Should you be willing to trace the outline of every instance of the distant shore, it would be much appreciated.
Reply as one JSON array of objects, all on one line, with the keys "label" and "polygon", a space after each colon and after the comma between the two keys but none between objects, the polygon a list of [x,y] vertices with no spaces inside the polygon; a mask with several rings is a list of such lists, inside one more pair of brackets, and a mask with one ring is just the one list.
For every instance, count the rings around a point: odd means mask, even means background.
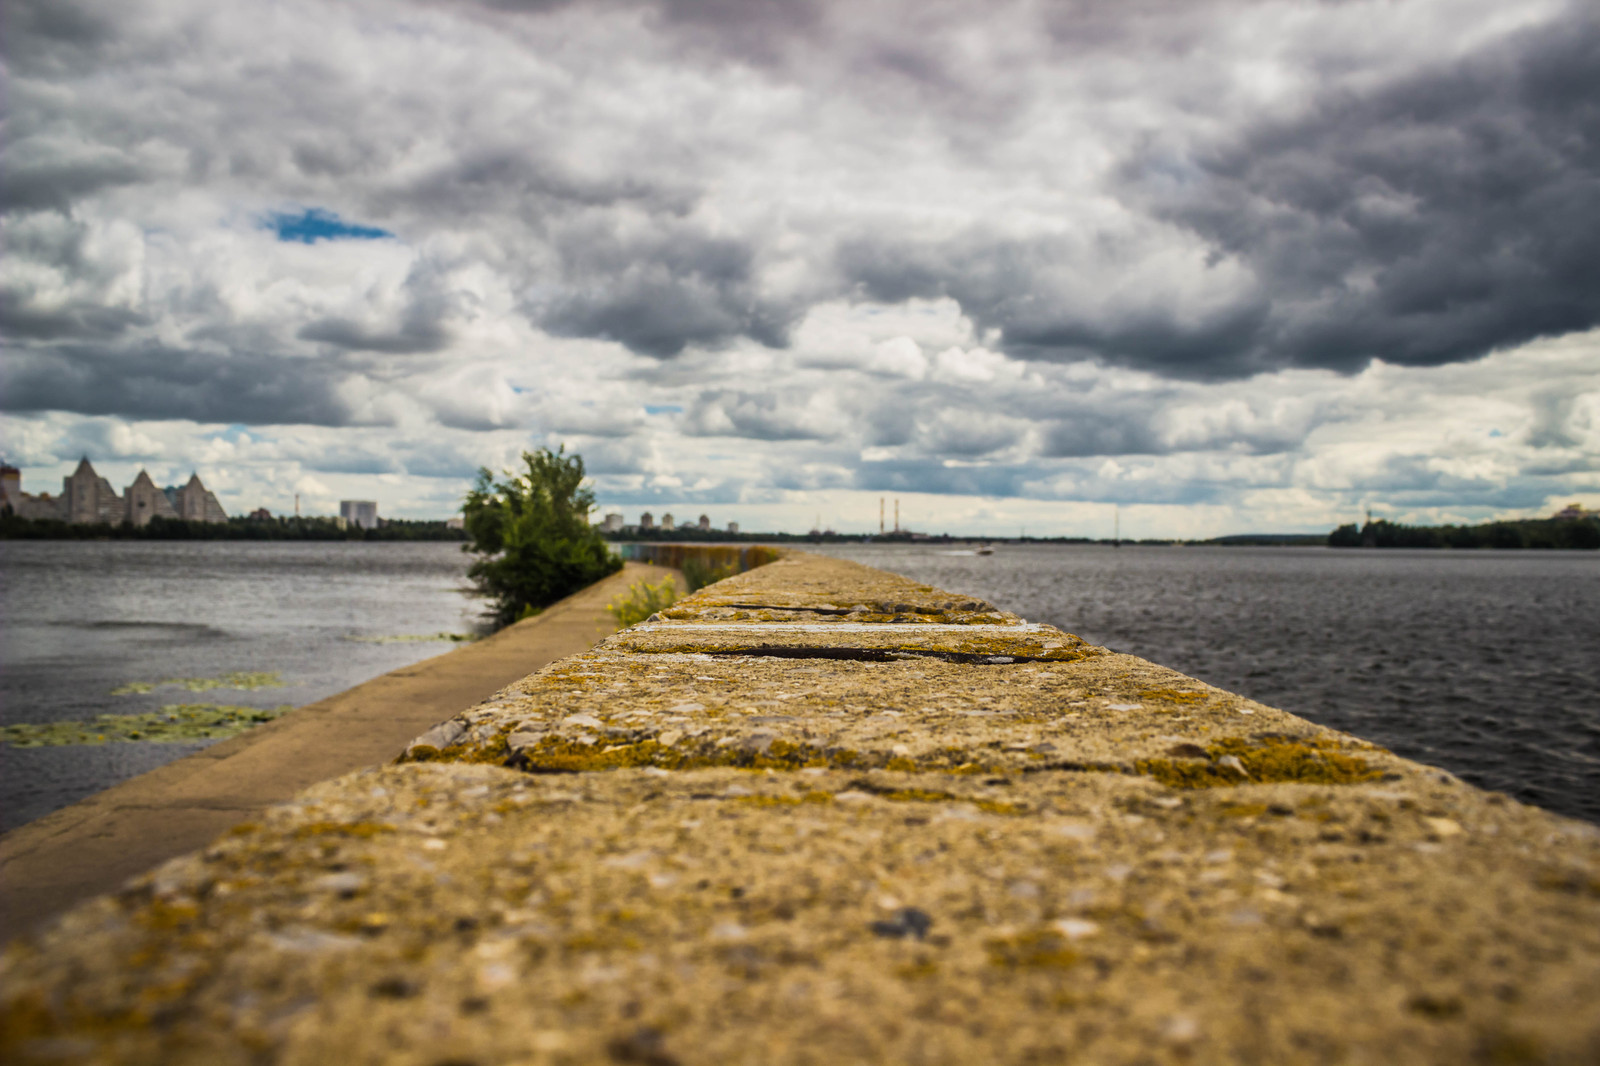
[{"label": "distant shore", "polygon": [[0,539],[21,540],[227,540],[273,541],[299,540],[332,541],[465,541],[469,538],[463,529],[450,527],[445,521],[384,520],[377,528],[365,529],[327,517],[228,518],[226,522],[187,521],[157,517],[142,527],[127,523],[70,523],[55,519],[25,519],[8,514],[0,516]]},{"label": "distant shore", "polygon": [[[1119,539],[1066,536],[985,537],[973,535],[896,532],[879,534],[704,531],[696,528],[638,530],[603,535],[613,543],[820,544],[870,543],[943,545],[962,544],[1057,544],[1110,546],[1416,548],[1531,550],[1600,550],[1600,518],[1591,516],[1501,521],[1471,526],[1408,526],[1383,520],[1340,526],[1329,534],[1249,533],[1202,539],[1164,538]],[[428,541],[467,542],[469,534],[440,520],[385,520],[375,529],[365,529],[327,517],[229,518],[224,524],[156,518],[144,526],[72,523],[56,520],[25,519],[0,513],[0,540],[199,540]]]}]

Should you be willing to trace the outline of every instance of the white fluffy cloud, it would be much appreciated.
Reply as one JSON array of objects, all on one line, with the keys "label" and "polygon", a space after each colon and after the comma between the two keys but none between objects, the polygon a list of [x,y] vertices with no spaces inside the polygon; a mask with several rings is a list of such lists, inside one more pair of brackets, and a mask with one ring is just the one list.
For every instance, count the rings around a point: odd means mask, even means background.
[{"label": "white fluffy cloud", "polygon": [[1088,533],[1114,502],[1150,535],[1325,527],[1366,505],[1414,521],[1533,512],[1600,492],[1600,362],[1594,94],[1600,19],[1579,3],[1354,3],[730,5],[668,0],[459,4],[292,0],[272,5],[18,0],[9,13],[0,278],[5,456],[42,488],[87,453],[115,479],[145,463],[160,480],[198,467],[232,511],[380,495],[386,514],[446,514],[477,466],[508,463],[522,446],[566,442],[586,456],[608,507],[704,510],[751,525],[874,527],[879,495],[897,494],[936,528]]}]

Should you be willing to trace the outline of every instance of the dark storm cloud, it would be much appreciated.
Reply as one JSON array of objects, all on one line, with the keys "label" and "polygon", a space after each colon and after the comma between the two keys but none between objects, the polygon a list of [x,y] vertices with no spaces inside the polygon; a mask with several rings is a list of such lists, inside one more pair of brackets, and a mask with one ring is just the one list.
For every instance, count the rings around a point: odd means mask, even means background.
[{"label": "dark storm cloud", "polygon": [[1164,454],[1173,450],[1163,442],[1144,418],[1120,418],[1086,413],[1075,418],[1056,422],[1047,428],[1043,453],[1047,457],[1075,457]]},{"label": "dark storm cloud", "polygon": [[0,175],[0,213],[47,209],[64,211],[76,200],[114,186],[135,184],[145,176],[142,168],[118,152],[104,149],[78,150],[37,140],[25,141],[8,147],[3,171]]},{"label": "dark storm cloud", "polygon": [[5,59],[8,66],[26,74],[43,74],[64,69],[79,68],[112,42],[117,29],[115,20],[107,12],[84,0],[9,0],[5,13]]},{"label": "dark storm cloud", "polygon": [[981,328],[998,330],[1006,352],[1036,358],[1094,358],[1184,379],[1230,378],[1294,366],[1356,371],[1375,358],[1410,366],[1476,359],[1498,347],[1592,327],[1600,318],[1600,131],[1600,15],[1575,5],[1566,19],[1492,44],[1459,63],[1444,63],[1364,92],[1341,90],[1316,99],[1292,119],[1247,124],[1212,139],[1169,144],[1160,136],[1122,162],[1108,191],[1129,206],[1201,238],[1213,264],[1245,266],[1249,279],[1199,312],[1185,313],[1168,298],[1114,310],[1085,310],[1069,291],[1095,270],[1123,270],[1140,252],[1110,235],[998,238],[975,227],[959,238],[933,242],[877,232],[840,242],[835,265],[862,295],[889,303],[913,297],[952,296]]},{"label": "dark storm cloud", "polygon": [[1136,365],[1187,376],[1240,373],[1284,364],[1354,370],[1376,357],[1404,365],[1433,365],[1479,357],[1493,349],[1600,323],[1600,131],[1600,12],[1577,5],[1559,25],[1539,28],[1455,65],[1442,66],[1365,95],[1337,93],[1294,120],[1252,128],[1194,158],[1198,180],[1173,180],[1159,147],[1128,163],[1122,173],[1158,214],[1200,234],[1215,251],[1250,265],[1269,310],[1238,343],[1214,346],[1191,362],[1168,348],[1143,344],[1137,335],[1111,332],[1093,342]]},{"label": "dark storm cloud", "polygon": [[587,227],[563,234],[560,244],[564,279],[556,293],[528,305],[529,314],[554,335],[613,339],[640,353],[667,359],[691,344],[715,348],[743,335],[775,349],[787,346],[789,328],[803,309],[766,300],[758,293],[754,250],[748,242],[708,237],[688,226],[675,225],[641,239],[628,239],[603,229]]},{"label": "dark storm cloud", "polygon": [[300,339],[331,344],[342,349],[397,354],[414,354],[440,351],[449,345],[452,336],[439,323],[423,319],[409,320],[396,330],[375,330],[345,318],[331,317],[308,323],[296,333]]},{"label": "dark storm cloud", "polygon": [[108,339],[146,321],[143,315],[125,308],[107,307],[93,301],[74,301],[47,309],[22,306],[15,293],[0,286],[0,336],[30,340],[93,339]]},{"label": "dark storm cloud", "polygon": [[352,412],[333,394],[341,377],[329,368],[309,360],[239,356],[220,359],[215,353],[151,346],[111,353],[96,347],[64,345],[47,348],[14,348],[8,352],[0,405],[12,412],[64,410],[94,415],[111,414],[150,419],[187,419],[199,422],[236,422],[246,424],[306,424],[336,426],[353,424]]}]

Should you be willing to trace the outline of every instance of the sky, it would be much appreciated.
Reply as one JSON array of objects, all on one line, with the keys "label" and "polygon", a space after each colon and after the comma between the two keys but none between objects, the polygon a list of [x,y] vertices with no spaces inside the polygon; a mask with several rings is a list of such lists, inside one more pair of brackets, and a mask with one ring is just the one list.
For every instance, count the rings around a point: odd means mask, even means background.
[{"label": "sky", "polygon": [[26,491],[52,491],[84,454],[121,490],[143,466],[163,485],[198,471],[229,511],[335,513],[340,498],[375,499],[391,518],[451,515],[479,467],[504,468],[525,448],[563,445],[583,456],[603,511],[702,514],[751,529],[875,531],[882,498],[908,528],[938,533],[1110,536],[1201,537],[1249,531],[1324,531],[1363,514],[1427,524],[1544,515],[1574,500],[1600,508],[1600,7],[1552,0],[877,2],[742,0],[262,0],[8,0],[3,12],[4,151],[0,158],[0,458],[22,468]]}]

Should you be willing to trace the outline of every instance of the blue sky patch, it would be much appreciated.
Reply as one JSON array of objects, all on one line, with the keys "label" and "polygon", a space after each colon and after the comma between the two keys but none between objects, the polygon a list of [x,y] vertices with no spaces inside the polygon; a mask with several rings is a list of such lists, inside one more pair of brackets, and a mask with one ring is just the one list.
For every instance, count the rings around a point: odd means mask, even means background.
[{"label": "blue sky patch", "polygon": [[267,216],[262,228],[273,230],[281,241],[311,244],[319,240],[362,239],[366,240],[392,238],[396,235],[383,229],[344,222],[336,213],[318,208],[310,208],[297,213],[275,212]]},{"label": "blue sky patch", "polygon": [[684,407],[677,405],[657,405],[647,404],[643,407],[648,414],[653,415],[665,413],[683,413]]}]

